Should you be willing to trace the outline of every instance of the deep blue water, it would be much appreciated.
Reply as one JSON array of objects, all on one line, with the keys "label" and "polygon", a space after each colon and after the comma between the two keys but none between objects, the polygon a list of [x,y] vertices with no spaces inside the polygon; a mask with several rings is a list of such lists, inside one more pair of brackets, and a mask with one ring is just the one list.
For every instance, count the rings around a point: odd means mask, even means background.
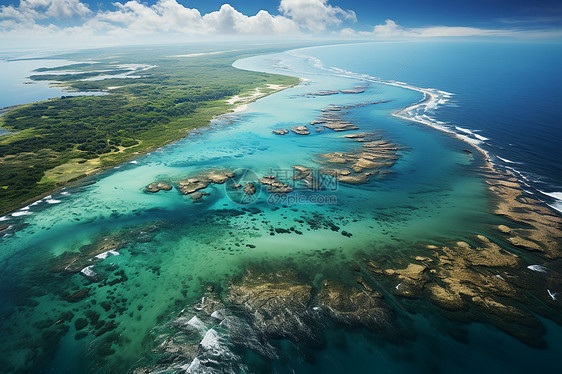
[{"label": "deep blue water", "polygon": [[[557,157],[560,129],[559,86],[554,60],[559,51],[553,46],[526,44],[381,43],[364,45],[320,47],[246,59],[234,64],[244,69],[292,74],[309,81],[250,104],[247,111],[214,120],[212,126],[190,134],[187,138],[89,179],[92,184],[68,188],[3,218],[11,227],[0,240],[0,326],[8,337],[0,343],[0,352],[21,368],[38,356],[31,367],[41,372],[121,372],[145,362],[162,337],[173,336],[168,325],[182,324],[192,337],[188,346],[196,350],[212,328],[221,332],[219,363],[228,365],[229,336],[207,318],[203,331],[190,330],[184,321],[200,314],[194,309],[206,282],[225,282],[253,262],[284,265],[289,258],[292,266],[316,278],[348,276],[346,264],[362,256],[382,254],[397,258],[421,244],[444,238],[458,240],[480,232],[493,238],[498,231],[489,227],[505,222],[489,213],[487,191],[478,172],[478,154],[466,155],[467,144],[442,132],[391,115],[423,98],[420,92],[390,85],[379,85],[373,77],[449,92],[438,92],[437,109],[425,108],[417,114],[468,138],[487,151],[495,162],[520,170],[546,192],[562,191]],[[278,341],[279,359],[249,367],[257,372],[341,373],[346,372],[439,373],[560,371],[561,326],[545,320],[547,349],[533,349],[489,324],[451,322],[432,310],[397,318],[413,334],[395,345],[363,330],[328,329],[326,345],[320,349],[299,348],[284,340]],[[336,133],[323,131],[304,137],[292,133],[280,138],[270,130],[312,122],[328,105],[347,105],[383,99],[392,101],[350,110],[349,117],[364,131],[372,131],[401,146],[399,161],[391,168],[395,175],[360,186],[339,186],[336,205],[304,204],[286,207],[271,206],[264,191],[252,207],[261,209],[257,220],[249,215],[221,216],[220,209],[240,210],[241,206],[227,197],[226,185],[209,187],[210,196],[198,204],[174,190],[151,195],[142,192],[143,187],[156,180],[179,181],[209,167],[246,168],[267,176],[271,169],[289,169],[291,165],[313,166],[318,153],[350,150],[356,144]],[[99,236],[127,240],[126,246],[94,263],[88,270],[104,275],[124,270],[129,280],[112,285],[97,283],[85,272],[62,277],[52,276],[49,262],[58,254],[80,250]],[[44,320],[58,321],[62,312],[72,309],[74,321],[90,309],[119,324],[118,334],[96,336],[90,326],[86,337],[78,340],[73,322],[59,341],[50,337],[52,326],[42,327]],[[281,226],[316,213],[331,217],[353,235],[350,239],[326,229],[295,234],[270,236],[270,225]],[[359,95],[310,96],[306,94],[328,89],[346,89],[367,83],[371,85]],[[70,306],[59,295],[94,284],[89,298]],[[108,300],[118,306],[115,295],[123,309],[113,316],[99,305]],[[160,360],[157,364],[188,367],[192,361]],[[329,248],[333,253],[329,260],[314,253]],[[204,218],[216,217],[216,224]],[[505,162],[495,155],[519,164]]]},{"label": "deep blue water", "polygon": [[[492,158],[496,163],[514,168],[526,177],[531,186],[545,192],[562,192],[562,76],[562,45],[549,43],[437,42],[365,43],[359,49],[354,45],[311,48],[306,49],[303,53],[320,59],[325,66],[341,68],[357,73],[368,74],[382,79],[401,81],[415,86],[443,90],[454,94],[451,100],[435,113],[436,118],[451,125],[474,131],[488,139],[480,146],[492,154],[505,160]],[[538,195],[550,203],[557,203],[550,196]],[[387,88],[381,85],[380,93],[384,93]],[[558,201],[557,209],[562,209],[562,204]],[[562,199],[562,193],[557,198]]]}]

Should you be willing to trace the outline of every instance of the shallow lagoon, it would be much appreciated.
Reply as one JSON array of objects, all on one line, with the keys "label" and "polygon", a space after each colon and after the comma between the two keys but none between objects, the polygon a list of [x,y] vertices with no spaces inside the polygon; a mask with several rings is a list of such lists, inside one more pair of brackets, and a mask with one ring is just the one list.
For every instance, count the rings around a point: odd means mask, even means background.
[{"label": "shallow lagoon", "polygon": [[[247,267],[274,269],[293,268],[317,282],[326,277],[352,279],[351,265],[364,256],[381,255],[399,259],[419,247],[418,243],[435,243],[490,231],[489,225],[503,223],[503,219],[488,213],[488,192],[476,169],[483,164],[482,156],[467,144],[440,131],[392,117],[392,113],[422,99],[420,92],[370,83],[365,93],[349,95],[309,96],[305,94],[328,89],[348,89],[367,82],[330,73],[293,54],[283,53],[236,62],[239,68],[290,73],[308,80],[300,85],[252,103],[246,112],[227,115],[176,143],[52,195],[50,204],[46,199],[28,208],[30,215],[9,216],[6,222],[13,226],[2,239],[0,255],[3,281],[1,285],[3,328],[10,337],[1,348],[22,364],[35,358],[38,370],[79,370],[123,372],[134,366],[152,364],[150,352],[162,335],[171,334],[165,325],[183,313],[195,313],[193,306],[209,283],[224,287]],[[548,322],[550,350],[533,350],[488,325],[461,326],[433,313],[428,318],[417,315],[405,317],[414,328],[415,334],[395,345],[383,342],[379,336],[362,331],[329,330],[326,346],[321,349],[297,349],[287,341],[280,341],[280,358],[271,362],[250,356],[243,361],[255,369],[305,372],[383,369],[393,371],[496,371],[508,362],[512,369],[556,364],[556,347],[560,347],[560,328]],[[214,185],[206,190],[211,195],[196,203],[174,191],[145,194],[142,189],[153,181],[177,182],[208,168],[248,169],[260,176],[288,170],[294,165],[313,167],[318,153],[347,152],[359,144],[327,129],[307,136],[272,134],[272,130],[310,123],[329,105],[347,105],[382,100],[391,101],[348,110],[344,116],[366,132],[373,132],[398,145],[400,156],[390,175],[359,186],[337,184],[335,190],[321,193],[337,197],[337,204],[272,204],[264,190],[253,204],[241,205],[229,198],[228,185]],[[84,274],[64,275],[52,272],[53,258],[70,250],[88,252],[88,243],[120,242]],[[75,340],[76,319],[85,317],[87,310],[98,312],[100,320],[115,321],[119,328],[96,336],[94,329],[84,338]],[[75,303],[68,303],[68,294],[91,286],[88,297]],[[271,235],[271,227],[302,231]],[[468,336],[470,344],[457,342],[449,336]],[[294,193],[308,198],[318,193],[299,190]],[[467,360],[466,349],[479,360]],[[54,327],[46,321],[62,321]],[[70,310],[74,316],[60,317]]]}]

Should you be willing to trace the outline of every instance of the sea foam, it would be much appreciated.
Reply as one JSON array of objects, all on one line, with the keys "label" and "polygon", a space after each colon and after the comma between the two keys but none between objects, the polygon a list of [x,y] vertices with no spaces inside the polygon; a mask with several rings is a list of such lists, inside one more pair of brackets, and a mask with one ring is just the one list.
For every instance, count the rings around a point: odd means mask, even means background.
[{"label": "sea foam", "polygon": [[[449,101],[454,95],[453,93],[431,88],[423,88],[414,86],[404,82],[392,80],[386,80],[365,74],[361,74],[334,67],[327,67],[318,59],[314,57],[301,54],[297,52],[299,50],[294,50],[287,53],[290,55],[307,60],[310,65],[338,76],[361,80],[369,82],[394,86],[417,91],[424,95],[423,99],[393,114],[395,116],[403,119],[417,122],[451,134],[475,147],[489,159],[491,155],[479,145],[490,139],[475,132],[478,130],[472,130],[459,126],[452,126],[444,122],[438,120],[430,115],[442,105],[450,105]],[[545,192],[538,190],[541,193],[554,199],[556,201],[547,205],[557,211],[562,213],[562,192]],[[529,179],[519,171],[504,165],[504,166],[513,171],[520,177],[523,184],[528,187],[532,187],[527,183]],[[507,164],[522,164],[497,156],[495,157]]]},{"label": "sea foam", "polygon": [[81,273],[88,277],[92,277],[96,275],[96,274],[92,269],[94,265],[89,265],[91,266],[86,267],[81,270]]},{"label": "sea foam", "polygon": [[217,332],[213,329],[209,329],[211,330],[208,330],[204,337],[201,341],[200,344],[204,349],[220,351],[221,350],[221,346],[219,340],[219,336]]},{"label": "sea foam", "polygon": [[193,317],[186,323],[196,329],[201,335],[204,335],[206,333],[207,329],[206,325],[196,316]]},{"label": "sea foam", "polygon": [[531,265],[527,266],[527,268],[533,271],[544,273],[546,273],[550,270],[549,269],[543,266],[539,265]]},{"label": "sea foam", "polygon": [[113,250],[109,250],[109,251],[104,252],[95,256],[96,258],[100,259],[104,259],[108,257],[109,255],[113,255],[115,256],[119,255],[119,252]]},{"label": "sea foam", "polygon": [[539,190],[540,193],[544,195],[548,196],[553,199],[554,199],[554,203],[547,204],[552,208],[562,213],[562,192],[546,192]]},{"label": "sea foam", "polygon": [[22,216],[27,215],[33,214],[32,213],[26,210],[20,210],[22,211],[18,211],[11,214],[14,217]]}]

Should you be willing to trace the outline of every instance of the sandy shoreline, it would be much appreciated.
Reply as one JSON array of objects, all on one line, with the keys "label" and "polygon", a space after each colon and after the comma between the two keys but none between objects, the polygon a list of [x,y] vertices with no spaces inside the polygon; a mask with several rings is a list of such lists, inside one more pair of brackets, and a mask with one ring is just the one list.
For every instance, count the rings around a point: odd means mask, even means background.
[{"label": "sandy shoreline", "polygon": [[483,154],[488,162],[491,162],[488,152],[483,149],[466,137],[455,132],[443,126],[438,126],[429,121],[425,121],[402,114],[419,107],[429,102],[437,100],[437,96],[429,90],[410,86],[406,86],[398,84],[386,83],[382,82],[380,83],[391,85],[416,91],[424,94],[424,98],[420,101],[404,108],[392,114],[394,116],[404,120],[411,121],[425,125],[440,131],[445,132],[470,145]]},{"label": "sandy shoreline", "polygon": [[[295,86],[303,82],[306,79],[301,79],[297,84],[287,86],[271,84],[267,84],[265,88],[273,91],[263,92],[257,87],[251,95],[247,97],[240,97],[236,95],[226,101],[229,104],[233,105],[237,104],[234,108],[226,109],[224,113],[215,116],[204,126],[187,130],[185,135],[181,138],[169,141],[157,148],[151,148],[135,154],[128,158],[117,164],[109,165],[97,168],[83,174],[83,176],[63,184],[54,189],[33,197],[19,204],[11,210],[4,213],[0,218],[7,218],[6,221],[12,218],[12,214],[37,202],[52,194],[58,193],[64,189],[71,187],[78,186],[87,178],[93,177],[101,174],[112,168],[119,167],[168,145],[182,140],[192,131],[196,131],[202,128],[210,125],[212,120],[221,116],[245,111],[250,103],[262,98],[278,92]],[[0,109],[6,111],[4,113],[28,104],[20,104]],[[230,101],[236,97],[236,100]]]},{"label": "sandy shoreline", "polygon": [[268,92],[262,92],[263,88],[258,87],[248,96],[244,96],[236,95],[225,101],[230,105],[237,105],[230,110],[234,113],[242,112],[247,110],[249,104],[262,98],[283,90],[293,87],[303,82],[304,80],[303,78],[299,78],[300,80],[298,84],[288,86],[272,84],[266,84],[265,90],[272,90]]}]

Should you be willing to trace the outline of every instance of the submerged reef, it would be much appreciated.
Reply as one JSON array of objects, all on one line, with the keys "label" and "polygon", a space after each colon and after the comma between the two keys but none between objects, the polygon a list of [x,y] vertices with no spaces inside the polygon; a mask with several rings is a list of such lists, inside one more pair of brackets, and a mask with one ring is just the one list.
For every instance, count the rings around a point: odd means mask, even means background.
[{"label": "submerged reef", "polygon": [[342,328],[366,328],[374,332],[387,332],[395,328],[395,316],[392,310],[383,300],[381,294],[371,288],[360,277],[351,286],[336,280],[327,280],[317,287],[300,274],[292,270],[268,271],[254,269],[247,270],[241,278],[234,279],[222,290],[211,285],[196,305],[185,307],[175,319],[154,330],[156,347],[153,351],[160,358],[156,364],[144,364],[135,369],[133,373],[149,373],[167,370],[179,370],[234,373],[248,369],[242,362],[243,353],[251,351],[265,361],[278,359],[283,352],[278,343],[285,338],[297,346],[320,348],[325,344],[325,332],[333,323]]},{"label": "submerged reef", "polygon": [[510,174],[501,175],[489,165],[484,171],[484,176],[489,189],[495,197],[495,205],[494,214],[508,218],[512,223],[497,226],[497,230],[503,233],[502,237],[516,247],[533,252],[539,252],[549,259],[553,260],[562,258],[561,244],[562,240],[562,217],[543,205],[537,200],[525,195],[520,184],[514,176]]},{"label": "submerged reef", "polygon": [[496,171],[491,165],[487,165],[482,171],[490,190],[494,215],[507,218],[508,222],[495,226],[497,233],[493,238],[482,235],[441,246],[428,244],[409,258],[397,258],[391,267],[387,258],[364,259],[370,271],[386,282],[394,295],[410,299],[427,300],[436,305],[447,318],[465,322],[476,321],[490,323],[528,345],[540,348],[547,346],[544,337],[546,329],[536,315],[542,316],[562,325],[562,302],[559,296],[562,280],[560,259],[562,255],[562,219],[538,201],[526,196],[514,176]]},{"label": "submerged reef", "polygon": [[[489,165],[478,170],[489,192],[490,212],[480,231],[437,237],[400,237],[386,228],[405,218],[391,210],[380,212],[353,211],[353,198],[349,207],[322,205],[305,207],[260,199],[261,189],[284,197],[326,192],[323,177],[347,185],[332,193],[354,197],[364,184],[386,178],[407,149],[370,128],[367,132],[345,117],[346,109],[377,103],[327,107],[311,125],[292,127],[309,132],[306,137],[290,134],[288,129],[273,130],[279,142],[297,139],[305,144],[320,130],[339,138],[345,146],[285,166],[288,175],[253,175],[245,179],[228,169],[203,169],[178,178],[163,176],[142,189],[152,198],[169,191],[203,203],[211,188],[224,184],[226,194],[252,196],[253,206],[199,204],[203,209],[190,211],[179,203],[171,218],[162,223],[158,209],[147,211],[145,218],[151,222],[112,231],[105,230],[103,235],[49,255],[47,262],[39,262],[22,282],[24,290],[17,306],[3,312],[7,345],[0,363],[8,372],[20,367],[30,371],[55,355],[59,342],[85,345],[95,371],[145,373],[166,372],[240,373],[254,370],[271,371],[291,354],[308,359],[305,352],[320,351],[334,343],[332,334],[360,333],[375,344],[409,346],[422,334],[416,314],[424,316],[437,329],[464,343],[469,340],[467,325],[476,322],[493,326],[534,348],[546,348],[544,317],[561,325],[561,218],[538,201],[527,196],[513,175],[500,173]],[[369,240],[376,227],[392,240],[378,242]],[[461,156],[472,160],[480,154],[464,151]],[[361,88],[331,93],[360,93]],[[415,211],[420,208],[407,206],[398,208]]]},{"label": "submerged reef", "polygon": [[[200,172],[199,174],[194,177],[179,181],[176,184],[176,188],[181,194],[190,196],[195,201],[199,200],[204,196],[208,196],[209,192],[199,191],[206,188],[212,184],[223,184],[230,178],[234,177],[234,174],[231,170],[215,169]],[[169,191],[172,189],[172,185],[164,182],[152,182],[142,190],[148,193],[156,193],[160,191]]]}]

